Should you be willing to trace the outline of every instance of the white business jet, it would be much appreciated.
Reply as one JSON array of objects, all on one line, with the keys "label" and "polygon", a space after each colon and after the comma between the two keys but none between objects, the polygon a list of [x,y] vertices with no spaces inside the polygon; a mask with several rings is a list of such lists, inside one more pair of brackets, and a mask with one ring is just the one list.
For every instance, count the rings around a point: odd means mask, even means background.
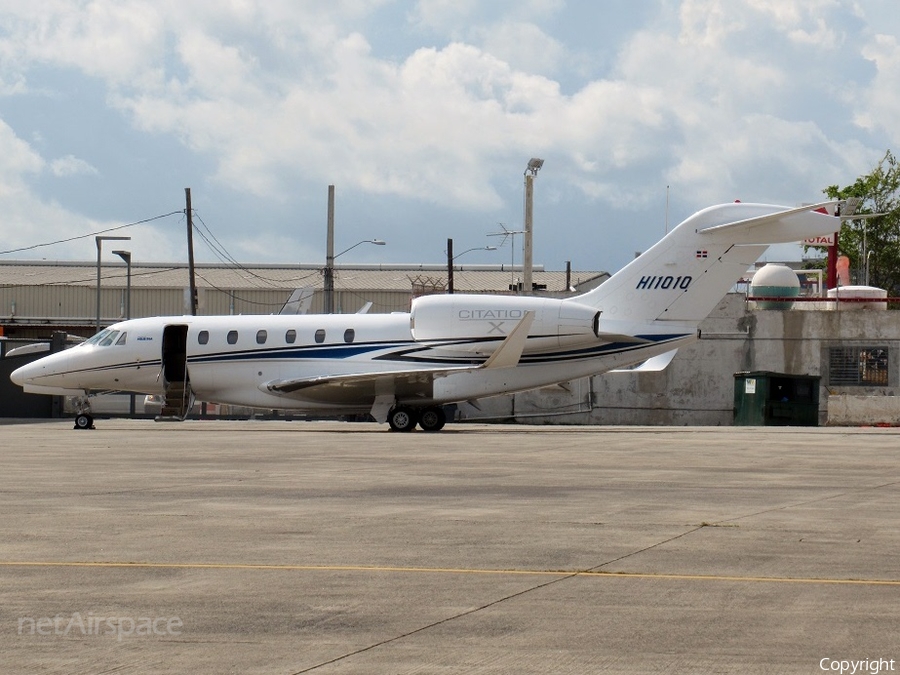
[{"label": "white business jet", "polygon": [[[145,318],[117,322],[81,344],[40,359],[13,372],[10,378],[27,392],[63,395],[118,390],[165,396],[164,415],[184,418],[196,400],[243,406],[323,413],[367,413],[395,431],[439,431],[446,421],[442,405],[547,386],[637,364],[637,369],[662,370],[680,347],[698,339],[698,325],[770,245],[834,233],[841,225],[832,202],[796,208],[739,202],[710,207],[691,216],[599,287],[577,297],[558,299],[525,296],[433,295],[415,299],[408,314],[190,316]],[[93,426],[88,407],[76,417],[76,428]]]}]

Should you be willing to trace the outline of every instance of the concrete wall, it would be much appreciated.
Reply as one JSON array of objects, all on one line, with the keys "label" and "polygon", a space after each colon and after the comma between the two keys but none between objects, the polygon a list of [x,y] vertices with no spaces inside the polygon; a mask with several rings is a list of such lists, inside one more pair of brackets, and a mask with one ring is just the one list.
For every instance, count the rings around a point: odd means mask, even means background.
[{"label": "concrete wall", "polygon": [[[641,373],[608,373],[549,389],[479,401],[479,409],[466,405],[460,406],[460,416],[467,419],[484,418],[516,418],[521,422],[554,424],[663,425],[729,425],[733,424],[734,374],[741,371],[765,371],[821,377],[819,424],[889,423],[897,418],[900,383],[900,313],[889,311],[858,310],[854,311],[757,310],[747,308],[744,294],[729,294],[701,325],[701,341],[680,350],[666,371]],[[828,387],[829,348],[833,346],[876,346],[888,347],[890,372],[886,387]],[[831,404],[836,406],[833,420],[828,411]],[[855,399],[865,397],[864,405]]]}]

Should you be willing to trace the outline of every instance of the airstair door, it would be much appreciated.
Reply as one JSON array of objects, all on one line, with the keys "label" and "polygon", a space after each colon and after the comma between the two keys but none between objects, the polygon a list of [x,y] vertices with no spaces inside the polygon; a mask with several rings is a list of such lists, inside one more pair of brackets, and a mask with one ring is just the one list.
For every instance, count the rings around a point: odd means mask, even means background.
[{"label": "airstair door", "polygon": [[166,325],[163,333],[162,356],[162,372],[165,389],[165,399],[160,416],[164,417],[184,419],[192,407],[194,396],[191,390],[187,365],[187,341],[188,325]]}]

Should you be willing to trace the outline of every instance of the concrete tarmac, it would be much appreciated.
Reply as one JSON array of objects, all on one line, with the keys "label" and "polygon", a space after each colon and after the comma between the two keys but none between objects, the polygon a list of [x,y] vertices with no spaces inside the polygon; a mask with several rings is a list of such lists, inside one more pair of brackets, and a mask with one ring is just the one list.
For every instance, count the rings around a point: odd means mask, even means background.
[{"label": "concrete tarmac", "polygon": [[0,425],[0,671],[7,673],[320,673],[831,673],[896,672],[900,665],[900,431],[894,429],[553,427],[450,425],[441,434],[395,434],[378,425],[346,423],[98,420],[96,431],[74,431],[70,421]]}]

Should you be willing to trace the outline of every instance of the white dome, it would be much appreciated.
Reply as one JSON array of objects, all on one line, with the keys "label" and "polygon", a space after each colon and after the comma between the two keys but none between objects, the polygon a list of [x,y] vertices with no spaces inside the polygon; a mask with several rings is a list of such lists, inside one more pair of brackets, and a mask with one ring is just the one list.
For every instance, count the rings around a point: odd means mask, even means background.
[{"label": "white dome", "polygon": [[[789,267],[783,264],[769,263],[757,271],[754,275],[751,284],[751,289],[766,288],[799,289],[801,284],[797,274]],[[758,292],[753,294],[760,295]]]}]

